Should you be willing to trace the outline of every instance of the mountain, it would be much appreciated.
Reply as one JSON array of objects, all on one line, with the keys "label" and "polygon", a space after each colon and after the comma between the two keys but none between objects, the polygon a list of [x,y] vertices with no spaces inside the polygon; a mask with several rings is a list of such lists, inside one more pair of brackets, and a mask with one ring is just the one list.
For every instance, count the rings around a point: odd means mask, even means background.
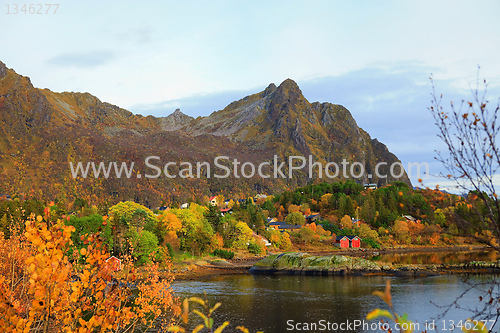
[{"label": "mountain", "polygon": [[[58,92],[33,87],[29,78],[19,75],[0,61],[0,192],[12,195],[23,195],[70,201],[78,197],[97,203],[106,201],[113,203],[119,200],[134,200],[150,206],[156,206],[162,202],[181,201],[203,196],[222,193],[227,196],[236,196],[259,192],[270,192],[318,181],[319,167],[312,168],[310,179],[308,164],[302,170],[293,170],[293,178],[285,178],[278,172],[275,179],[273,167],[292,156],[300,156],[324,166],[330,163],[330,175],[336,173],[332,163],[337,163],[340,169],[337,177],[330,179],[321,171],[323,180],[332,181],[345,179],[341,163],[344,158],[348,162],[347,173],[354,162],[360,163],[352,169],[358,175],[360,165],[366,169],[366,173],[355,181],[386,183],[386,179],[379,179],[375,174],[375,165],[381,161],[390,165],[399,161],[384,145],[359,128],[349,111],[340,105],[307,101],[297,84],[289,78],[277,86],[271,84],[263,91],[243,98],[208,116],[195,118],[185,115],[178,109],[166,117],[141,116],[105,102],[88,93]],[[109,168],[111,162],[134,164],[128,179],[124,174],[119,178],[112,171],[109,178],[92,176],[91,167],[86,179],[80,174],[74,179],[70,164],[75,168],[79,161],[85,168],[89,162],[103,163],[103,170]],[[267,161],[262,169],[270,178],[255,177],[247,178],[239,172],[238,177],[218,178],[213,174],[223,175],[225,170],[215,167],[214,160],[218,156],[228,156],[218,162],[234,170],[233,160],[252,163],[255,167]],[[169,178],[163,174],[157,178],[147,178],[162,170],[167,162],[176,163],[168,166],[168,172],[177,178]],[[196,162],[209,162],[211,170],[210,178],[206,174],[206,166],[200,170],[200,178],[196,174]],[[185,162],[193,164],[193,178],[181,178],[188,174]],[[388,174],[388,167],[384,166],[379,169],[379,174]],[[279,169],[288,176],[288,164]],[[405,173],[399,180],[411,184]],[[301,163],[298,157],[293,160],[295,167]],[[151,159],[146,166],[147,156],[157,156]],[[252,168],[246,165],[247,176]],[[387,181],[395,180],[390,176]]]}]

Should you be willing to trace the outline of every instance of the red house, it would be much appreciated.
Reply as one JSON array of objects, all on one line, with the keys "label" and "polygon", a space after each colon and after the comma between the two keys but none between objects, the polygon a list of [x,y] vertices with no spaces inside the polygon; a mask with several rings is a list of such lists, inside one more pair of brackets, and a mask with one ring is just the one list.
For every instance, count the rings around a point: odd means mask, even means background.
[{"label": "red house", "polygon": [[106,260],[106,265],[114,271],[116,272],[120,270],[121,270],[121,260],[115,257],[116,256],[112,256],[107,259]]},{"label": "red house", "polygon": [[348,247],[355,248],[360,248],[360,244],[361,240],[358,236],[336,236],[335,246],[337,246],[341,248],[350,248]]},{"label": "red house", "polygon": [[349,239],[350,243],[350,247],[355,248],[360,248],[361,239],[357,236],[345,236]]},{"label": "red house", "polygon": [[348,248],[350,244],[350,242],[347,236],[336,236],[335,246],[342,248]]}]

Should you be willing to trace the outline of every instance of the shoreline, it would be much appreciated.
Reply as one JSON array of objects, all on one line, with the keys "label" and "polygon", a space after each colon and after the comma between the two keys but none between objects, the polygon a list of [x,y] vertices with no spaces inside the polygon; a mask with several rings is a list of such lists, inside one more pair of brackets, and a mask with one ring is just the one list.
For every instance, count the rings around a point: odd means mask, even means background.
[{"label": "shoreline", "polygon": [[[454,274],[461,273],[465,274],[476,273],[491,273],[500,272],[500,267],[473,267],[463,264],[431,264],[427,265],[403,265],[394,269],[384,269],[380,272],[352,272],[338,275],[377,275],[400,276],[426,276],[446,274]],[[199,264],[195,264],[189,269],[185,269],[180,272],[172,273],[174,280],[183,281],[191,281],[212,279],[218,276],[233,275],[250,274],[249,270],[254,264],[265,257],[248,257],[228,260],[229,265]],[[476,252],[492,250],[486,246],[470,246],[431,247],[433,246],[375,249],[312,251],[300,251],[315,256],[338,255],[357,257],[397,253],[406,254],[410,253],[463,252]],[[304,271],[299,273],[306,275],[328,275],[328,273],[308,272]],[[292,272],[281,273],[284,274],[296,274]]]}]

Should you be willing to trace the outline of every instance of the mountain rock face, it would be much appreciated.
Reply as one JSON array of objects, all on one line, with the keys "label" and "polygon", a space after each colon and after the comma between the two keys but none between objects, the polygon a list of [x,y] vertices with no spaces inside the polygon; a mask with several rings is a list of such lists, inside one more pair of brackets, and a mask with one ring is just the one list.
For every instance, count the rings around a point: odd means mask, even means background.
[{"label": "mountain rock face", "polygon": [[[347,169],[348,177],[362,183],[366,182],[383,184],[395,180],[391,177],[378,179],[374,168],[380,161],[390,165],[399,161],[387,148],[359,127],[348,110],[342,106],[329,103],[309,103],[293,80],[287,79],[278,86],[271,84],[262,92],[247,96],[208,116],[195,118],[185,115],[178,109],[166,117],[141,116],[105,102],[87,93],[59,92],[35,88],[27,77],[20,76],[0,62],[0,192],[12,195],[21,194],[51,199],[68,200],[81,197],[95,203],[107,201],[113,203],[119,200],[134,200],[150,206],[158,205],[162,202],[182,201],[201,196],[222,193],[228,197],[263,192],[271,192],[312,182],[345,180],[341,162],[345,159],[349,163]],[[256,169],[260,163],[269,163],[261,170],[272,177],[245,177],[240,168],[246,162],[252,163]],[[219,156],[227,156],[218,162],[231,170],[229,178],[219,178],[214,175],[226,175],[224,169],[216,166],[214,160]],[[75,177],[74,172],[79,161],[89,170],[85,178],[81,172]],[[289,163],[291,156],[295,156],[291,164],[296,167],[307,161],[303,168],[294,171],[289,179]],[[129,168],[129,175],[117,176],[123,161]],[[99,170],[99,163],[103,162],[99,178],[94,176],[91,161]],[[387,165],[378,169],[380,175],[389,174]],[[279,171],[274,170],[275,163],[287,162]],[[210,164],[210,174],[206,165],[197,169],[197,162]],[[234,159],[241,163],[235,176]],[[405,172],[399,180],[410,183]],[[187,161],[193,165],[191,173],[186,169]],[[322,164],[322,168],[310,165],[309,161]],[[250,175],[251,167],[246,166],[246,175]],[[172,162],[167,168],[168,176],[164,173],[165,165]],[[340,167],[336,176],[334,162]],[[107,179],[102,173],[111,170]],[[324,167],[328,164],[328,173],[327,177]],[[361,166],[366,170],[360,174]],[[113,162],[117,163],[116,171]]]}]

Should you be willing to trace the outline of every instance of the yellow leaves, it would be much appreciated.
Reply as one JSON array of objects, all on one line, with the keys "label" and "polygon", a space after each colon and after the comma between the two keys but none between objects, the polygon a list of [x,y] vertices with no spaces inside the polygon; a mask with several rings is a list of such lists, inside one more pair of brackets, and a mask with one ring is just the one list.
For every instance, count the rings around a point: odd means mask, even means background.
[{"label": "yellow leaves", "polygon": [[366,319],[368,320],[372,320],[380,318],[387,318],[393,320],[394,318],[391,313],[388,310],[376,309],[367,314]]},{"label": "yellow leaves", "polygon": [[38,215],[36,218],[38,222],[42,222],[43,218],[42,216]]},{"label": "yellow leaves", "polygon": [[84,256],[87,254],[87,249],[83,248],[80,250],[80,254]]},{"label": "yellow leaves", "polygon": [[182,318],[184,323],[186,324],[188,322],[189,314],[189,303],[188,299],[184,299],[183,304],[183,309]]},{"label": "yellow leaves", "polygon": [[192,333],[196,333],[200,332],[204,327],[205,329],[205,326],[201,324],[197,326],[192,332]]},{"label": "yellow leaves", "polygon": [[392,297],[390,291],[391,286],[390,281],[391,280],[387,280],[386,285],[385,291],[383,292],[379,291],[375,291],[374,290],[373,295],[378,296],[387,304],[391,307],[392,307]]},{"label": "yellow leaves", "polygon": [[225,327],[226,327],[230,324],[228,323],[230,322],[226,321],[213,332],[215,333],[221,333]]},{"label": "yellow leaves", "polygon": [[205,306],[205,301],[202,299],[198,297],[193,297],[189,298],[189,301],[193,301],[201,305],[201,306]]}]

